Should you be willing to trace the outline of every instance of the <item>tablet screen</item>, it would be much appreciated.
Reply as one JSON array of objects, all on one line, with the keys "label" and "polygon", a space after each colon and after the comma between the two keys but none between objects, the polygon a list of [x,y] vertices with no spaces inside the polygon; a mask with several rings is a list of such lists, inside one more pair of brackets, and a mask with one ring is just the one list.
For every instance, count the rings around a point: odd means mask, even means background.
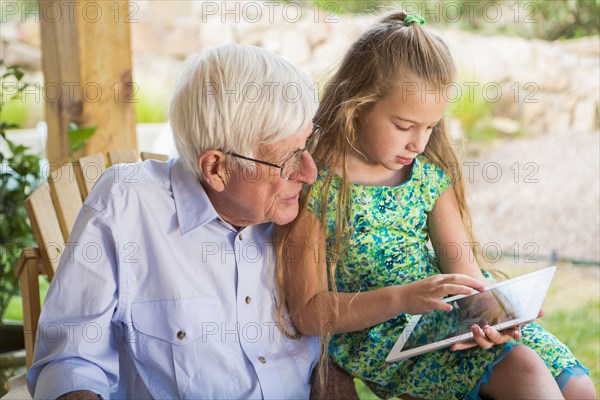
[{"label": "tablet screen", "polygon": [[[483,327],[486,323],[491,326],[529,316],[532,301],[536,296],[535,284],[532,280],[537,280],[538,276],[533,276],[529,279],[523,279],[508,285],[501,286],[472,295],[448,301],[454,308],[449,312],[436,310],[430,313],[422,315],[414,328],[406,328],[412,332],[402,348],[403,351],[415,348],[470,332],[470,328],[474,323]],[[537,310],[532,311],[537,314]]]}]

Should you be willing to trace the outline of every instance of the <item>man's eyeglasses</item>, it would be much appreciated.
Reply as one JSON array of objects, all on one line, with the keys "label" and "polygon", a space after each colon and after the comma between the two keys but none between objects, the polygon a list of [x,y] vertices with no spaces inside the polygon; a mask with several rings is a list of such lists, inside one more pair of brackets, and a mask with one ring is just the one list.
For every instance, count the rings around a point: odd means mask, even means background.
[{"label": "man's eyeglasses", "polygon": [[251,158],[232,152],[228,152],[224,153],[234,157],[263,164],[272,167],[280,169],[280,175],[282,179],[289,180],[294,175],[300,171],[302,167],[302,161],[301,161],[304,151],[308,151],[311,155],[315,151],[319,140],[321,127],[317,124],[313,124],[313,129],[311,133],[307,138],[304,147],[300,149],[296,149],[291,156],[284,160],[282,164],[277,164],[256,159]]}]

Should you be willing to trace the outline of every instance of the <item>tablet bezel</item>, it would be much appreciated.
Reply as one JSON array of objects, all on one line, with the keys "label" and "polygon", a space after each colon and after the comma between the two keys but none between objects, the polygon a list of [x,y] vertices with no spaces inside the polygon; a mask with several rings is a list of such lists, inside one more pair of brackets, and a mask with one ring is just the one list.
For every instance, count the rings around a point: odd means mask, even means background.
[{"label": "tablet bezel", "polygon": [[[470,332],[447,338],[418,347],[403,351],[402,348],[408,340],[422,315],[413,315],[388,355],[385,362],[392,362],[405,359],[450,346],[455,343],[467,341],[473,338],[473,334]],[[529,279],[539,274],[541,279],[545,275],[547,284],[545,289],[538,299],[539,307],[537,310],[530,310],[532,313],[523,317],[504,322],[493,326],[496,330],[501,330],[530,322],[536,319],[552,280],[556,270],[556,266],[552,266],[487,286],[484,291],[516,283],[525,279]],[[477,292],[470,295],[457,295],[442,300],[445,302],[451,302],[466,297],[473,296],[481,292]]]}]

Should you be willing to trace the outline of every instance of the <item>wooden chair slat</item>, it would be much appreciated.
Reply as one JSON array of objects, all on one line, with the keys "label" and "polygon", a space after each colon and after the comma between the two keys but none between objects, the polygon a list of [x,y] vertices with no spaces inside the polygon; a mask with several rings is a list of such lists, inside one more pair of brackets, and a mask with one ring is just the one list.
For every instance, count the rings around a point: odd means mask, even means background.
[{"label": "wooden chair slat", "polygon": [[109,163],[110,165],[114,165],[120,163],[133,163],[138,161],[138,157],[136,151],[132,149],[128,149],[124,150],[115,150],[107,152]]},{"label": "wooden chair slat", "polygon": [[140,154],[142,161],[149,160],[147,159],[152,159],[160,161],[165,162],[169,160],[169,155],[156,153],[148,152],[141,152]]},{"label": "wooden chair slat", "polygon": [[104,156],[100,153],[79,158],[77,163],[76,174],[79,184],[80,191],[83,199],[87,198],[93,186],[103,173],[105,169]]},{"label": "wooden chair slat", "polygon": [[64,241],[67,241],[82,204],[82,197],[80,193],[75,174],[75,169],[71,163],[67,163],[60,168],[52,172],[48,178],[48,182],[51,189],[51,194],[62,233]]},{"label": "wooden chair slat", "polygon": [[25,200],[25,206],[36,241],[39,245],[44,263],[44,270],[51,280],[60,260],[65,244],[58,219],[50,193],[50,188],[47,182],[42,182],[30,196]]}]

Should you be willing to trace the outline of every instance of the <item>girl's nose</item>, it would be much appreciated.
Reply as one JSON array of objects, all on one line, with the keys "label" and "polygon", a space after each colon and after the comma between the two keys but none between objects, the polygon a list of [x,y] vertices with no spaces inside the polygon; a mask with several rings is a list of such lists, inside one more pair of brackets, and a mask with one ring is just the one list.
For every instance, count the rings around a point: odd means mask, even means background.
[{"label": "girl's nose", "polygon": [[415,133],[410,142],[408,148],[411,151],[419,154],[424,152],[430,136],[429,131],[424,129],[419,131]]}]

